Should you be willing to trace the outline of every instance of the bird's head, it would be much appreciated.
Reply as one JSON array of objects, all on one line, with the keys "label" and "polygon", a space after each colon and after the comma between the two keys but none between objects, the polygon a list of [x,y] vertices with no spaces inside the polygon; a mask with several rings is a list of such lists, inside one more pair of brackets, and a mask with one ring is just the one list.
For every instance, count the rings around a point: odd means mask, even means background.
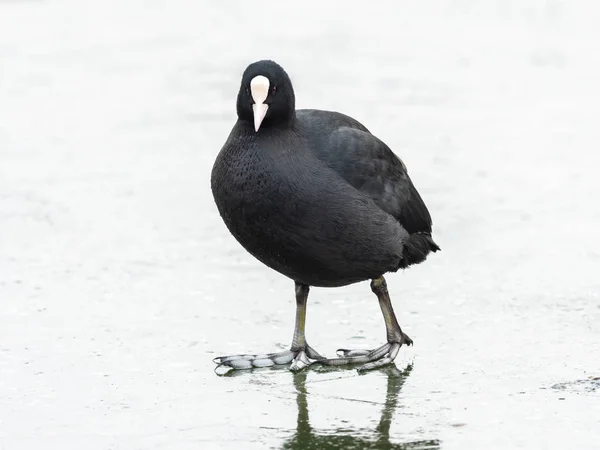
[{"label": "bird's head", "polygon": [[239,119],[253,124],[255,132],[268,127],[286,126],[290,124],[295,116],[295,98],[291,80],[283,68],[273,61],[263,60],[250,64],[244,71],[237,100],[237,112]]}]

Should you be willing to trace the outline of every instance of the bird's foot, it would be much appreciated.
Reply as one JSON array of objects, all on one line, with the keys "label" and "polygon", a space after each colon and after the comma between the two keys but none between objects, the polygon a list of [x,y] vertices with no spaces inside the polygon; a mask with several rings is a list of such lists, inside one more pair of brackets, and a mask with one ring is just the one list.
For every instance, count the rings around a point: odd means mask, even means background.
[{"label": "bird's foot", "polygon": [[338,358],[323,359],[318,361],[320,364],[328,366],[337,366],[353,364],[364,364],[357,369],[360,373],[361,372],[378,368],[392,363],[396,357],[402,345],[412,345],[414,341],[405,334],[403,332],[401,338],[387,343],[378,348],[371,350],[367,350],[363,349],[359,350],[341,349],[337,350]]},{"label": "bird's foot", "polygon": [[317,361],[326,359],[315,350],[307,344],[304,347],[287,350],[280,352],[274,353],[250,355],[248,354],[214,357],[213,362],[217,364],[215,370],[218,374],[222,375],[227,373],[231,370],[244,370],[256,368],[270,367],[277,365],[285,365],[291,363],[290,370],[295,371],[301,370]]}]

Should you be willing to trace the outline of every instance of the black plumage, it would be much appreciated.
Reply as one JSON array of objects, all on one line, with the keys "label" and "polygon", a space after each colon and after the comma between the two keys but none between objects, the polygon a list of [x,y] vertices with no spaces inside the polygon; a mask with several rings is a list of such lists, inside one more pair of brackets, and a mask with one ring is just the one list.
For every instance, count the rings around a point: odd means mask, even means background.
[{"label": "black plumage", "polygon": [[[231,233],[247,251],[271,268],[294,280],[297,285],[333,287],[381,277],[385,274],[424,261],[429,252],[440,250],[431,237],[432,221],[429,212],[412,182],[402,161],[379,139],[358,121],[341,113],[311,109],[295,110],[295,99],[292,84],[286,72],[273,61],[260,61],[249,66],[244,72],[237,100],[238,119],[214,163],[211,179],[211,186],[218,210]],[[268,93],[264,102],[269,107],[257,131],[253,125],[255,103],[251,83],[257,77],[267,78]]]},{"label": "black plumage", "polygon": [[[440,249],[431,238],[432,224],[430,214],[412,182],[402,161],[382,142],[357,121],[340,113],[316,110],[295,110],[294,93],[288,75],[272,62],[263,61],[252,66],[244,73],[237,106],[239,118],[214,164],[211,181],[214,197],[220,213],[233,236],[253,255],[268,266],[297,281],[314,286],[340,286],[377,277],[423,261],[428,253]],[[258,73],[267,73],[275,79],[276,92],[272,95],[268,113],[259,131],[255,132],[252,126],[251,98],[246,90],[250,79]]]}]

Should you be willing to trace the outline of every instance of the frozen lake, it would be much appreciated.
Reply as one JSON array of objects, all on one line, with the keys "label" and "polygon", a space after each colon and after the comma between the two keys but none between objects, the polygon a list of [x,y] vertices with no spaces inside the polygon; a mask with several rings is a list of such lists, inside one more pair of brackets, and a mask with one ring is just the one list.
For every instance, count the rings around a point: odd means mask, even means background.
[{"label": "frozen lake", "polygon": [[[0,449],[240,449],[287,448],[600,449],[600,126],[600,5],[595,1],[523,0],[449,0],[349,3],[306,1],[287,7],[283,2],[127,1],[0,0]],[[265,57],[285,66],[295,85],[298,106],[342,111],[362,121],[404,160],[433,217],[435,239],[443,249],[421,265],[386,278],[399,321],[416,346],[401,350],[396,367],[359,375],[353,369],[311,370],[295,375],[285,370],[266,370],[216,377],[212,357],[224,354],[271,351],[290,345],[295,309],[293,283],[258,263],[229,235],[213,203],[209,180],[212,164],[235,120],[235,102],[241,74],[248,63]],[[385,330],[379,307],[366,282],[339,289],[312,289],[308,304],[307,337],[312,346],[329,356],[339,347],[373,347],[383,343]]]}]

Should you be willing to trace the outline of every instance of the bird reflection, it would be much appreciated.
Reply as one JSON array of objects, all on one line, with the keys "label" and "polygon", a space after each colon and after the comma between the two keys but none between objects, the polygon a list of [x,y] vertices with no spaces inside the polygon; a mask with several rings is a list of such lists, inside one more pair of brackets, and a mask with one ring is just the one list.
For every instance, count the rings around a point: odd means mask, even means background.
[{"label": "bird reflection", "polygon": [[436,440],[425,440],[401,443],[390,443],[390,428],[397,405],[399,392],[412,369],[411,364],[403,371],[398,370],[394,365],[382,370],[387,376],[387,390],[385,402],[379,423],[373,432],[371,436],[363,430],[353,432],[347,428],[336,430],[319,431],[312,428],[309,419],[307,392],[306,385],[307,371],[293,374],[294,382],[297,392],[297,400],[298,412],[296,433],[283,444],[282,449],[317,449],[321,450],[334,449],[395,449],[399,450],[436,449],[440,448],[440,442]]}]

